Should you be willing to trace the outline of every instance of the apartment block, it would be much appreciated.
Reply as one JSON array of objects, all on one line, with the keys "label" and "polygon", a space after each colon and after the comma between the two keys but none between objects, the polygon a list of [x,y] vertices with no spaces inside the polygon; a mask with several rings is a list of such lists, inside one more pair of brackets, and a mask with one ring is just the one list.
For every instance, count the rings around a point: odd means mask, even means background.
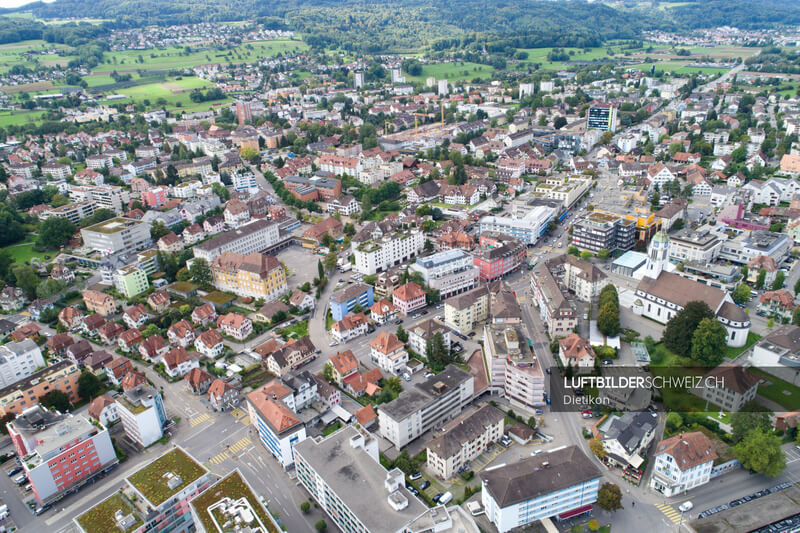
[{"label": "apartment block", "polygon": [[250,420],[258,432],[259,439],[264,446],[280,464],[285,469],[289,469],[294,462],[294,446],[306,439],[305,425],[281,400],[274,399],[268,384],[250,393],[247,397],[247,404]]},{"label": "apartment block", "polygon": [[81,235],[87,248],[106,255],[121,253],[129,253],[150,248],[152,244],[149,224],[138,220],[121,217],[116,217],[85,228],[81,229]]},{"label": "apartment block", "polygon": [[121,419],[125,433],[130,440],[145,448],[160,439],[163,435],[163,429],[168,420],[161,394],[153,387],[146,383],[142,383],[134,387],[124,391],[122,395],[117,398],[117,409]]},{"label": "apartment block", "polygon": [[532,294],[531,300],[539,312],[540,317],[551,338],[568,335],[578,325],[578,313],[574,302],[562,290],[562,285],[545,263],[540,263],[536,268],[530,280],[530,286]]},{"label": "apartment block", "polygon": [[121,214],[130,202],[130,195],[128,191],[119,186],[105,185],[97,186],[71,186],[69,192],[69,197],[73,202],[90,201],[94,201],[96,205],[96,209],[108,209],[113,211],[118,214]]},{"label": "apartment block", "polygon": [[39,369],[44,367],[45,365],[41,350],[33,340],[28,338],[18,342],[9,342],[0,347],[0,386],[5,387],[9,387],[31,376]]},{"label": "apartment block", "polygon": [[93,215],[97,207],[95,201],[90,200],[86,201],[75,202],[55,208],[48,208],[38,217],[41,219],[46,219],[51,217],[64,218],[77,225],[80,220]]},{"label": "apartment block", "polygon": [[463,334],[466,334],[489,317],[489,305],[490,301],[488,288],[484,285],[470,291],[449,299],[444,304],[444,321],[447,326]]},{"label": "apartment block", "polygon": [[628,250],[634,247],[636,243],[636,222],[617,215],[593,212],[573,225],[572,244],[578,248],[596,253],[602,249],[611,251],[618,250]]},{"label": "apartment block", "polygon": [[377,240],[371,240],[360,243],[353,243],[353,253],[355,257],[354,270],[365,275],[373,275],[406,262],[415,257],[421,252],[424,246],[425,238],[421,231],[414,229],[383,236]]},{"label": "apartment block", "polygon": [[81,373],[78,365],[68,360],[63,360],[34,373],[20,381],[0,389],[0,417],[12,414],[18,414],[29,408],[38,404],[39,398],[52,390],[58,390],[67,394],[71,402],[75,403],[79,401],[78,390],[78,379]]},{"label": "apartment block", "polygon": [[217,257],[225,252],[231,252],[243,255],[247,255],[258,252],[262,252],[278,244],[281,240],[278,224],[264,219],[258,219],[231,231],[221,234],[194,247],[194,257],[205,259],[210,264]]},{"label": "apartment block", "polygon": [[41,505],[46,505],[78,489],[101,472],[112,469],[118,462],[108,431],[102,424],[93,424],[82,416],[66,415],[36,405],[25,410],[7,425],[8,432],[37,501]]},{"label": "apartment block", "polygon": [[503,435],[505,414],[498,409],[489,405],[485,405],[478,410],[465,413],[448,423],[440,434],[427,443],[427,467],[442,480],[449,479],[456,474],[466,465],[485,451],[491,443],[499,441]]},{"label": "apartment block", "polygon": [[474,398],[474,379],[472,375],[451,364],[442,372],[405,389],[397,398],[378,407],[379,432],[399,449],[431,429],[439,427],[460,414],[463,408]]},{"label": "apartment block", "polygon": [[408,268],[413,272],[419,272],[428,286],[439,291],[440,297],[444,299],[471,289],[475,287],[479,276],[479,269],[475,267],[472,255],[460,249],[453,249],[444,251],[419,259]]},{"label": "apartment block", "polygon": [[489,384],[492,391],[503,395],[513,404],[529,409],[545,405],[545,375],[540,358],[535,354],[530,341],[519,324],[486,324],[484,328],[484,359],[489,372]]},{"label": "apartment block", "polygon": [[146,291],[150,286],[147,273],[136,265],[128,265],[115,271],[114,276],[114,284],[119,293],[129,299]]},{"label": "apartment block", "polygon": [[480,248],[474,252],[474,264],[479,270],[479,277],[482,282],[491,281],[500,278],[521,267],[526,257],[526,247],[523,242],[505,235],[496,233],[481,233],[479,244]]}]

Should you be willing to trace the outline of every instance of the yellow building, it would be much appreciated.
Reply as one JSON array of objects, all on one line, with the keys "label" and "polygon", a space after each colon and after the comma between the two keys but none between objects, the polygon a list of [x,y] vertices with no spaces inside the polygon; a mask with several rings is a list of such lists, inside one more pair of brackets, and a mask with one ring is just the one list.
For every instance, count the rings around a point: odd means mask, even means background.
[{"label": "yellow building", "polygon": [[596,213],[601,213],[614,215],[636,223],[636,235],[635,240],[638,245],[647,245],[651,239],[661,228],[661,219],[647,208],[638,208],[638,207],[629,212],[620,212],[608,211],[600,209],[595,210]]},{"label": "yellow building", "polygon": [[445,324],[463,334],[470,332],[476,325],[480,324],[488,318],[489,314],[489,291],[485,285],[457,296],[450,298],[445,301],[444,314]]},{"label": "yellow building", "polygon": [[232,292],[240,296],[262,299],[268,302],[275,300],[287,293],[288,287],[284,268],[276,258],[267,254],[254,253],[247,255],[243,255],[230,252],[224,252],[213,261],[211,265],[214,286],[220,290]]}]

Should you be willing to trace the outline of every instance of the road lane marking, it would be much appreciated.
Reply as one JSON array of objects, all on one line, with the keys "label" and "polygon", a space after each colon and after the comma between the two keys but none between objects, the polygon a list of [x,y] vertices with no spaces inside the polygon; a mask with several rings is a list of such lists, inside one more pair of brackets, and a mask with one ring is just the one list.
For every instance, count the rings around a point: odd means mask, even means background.
[{"label": "road lane marking", "polygon": [[202,414],[194,417],[190,419],[190,423],[191,427],[194,427],[209,420],[211,418],[209,414],[205,413]]},{"label": "road lane marking", "polygon": [[655,506],[669,519],[674,523],[679,523],[681,518],[681,513],[668,504],[656,504]]},{"label": "road lane marking", "polygon": [[210,459],[209,462],[212,464],[218,465],[223,463],[226,460],[230,458],[230,454],[226,451],[218,454]]}]

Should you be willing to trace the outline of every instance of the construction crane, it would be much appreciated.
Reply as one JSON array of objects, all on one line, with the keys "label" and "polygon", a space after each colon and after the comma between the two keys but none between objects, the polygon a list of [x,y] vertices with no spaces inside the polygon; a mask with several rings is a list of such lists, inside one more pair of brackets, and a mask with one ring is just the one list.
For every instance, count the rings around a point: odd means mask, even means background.
[{"label": "construction crane", "polygon": [[415,135],[419,134],[418,133],[418,117],[432,118],[430,114],[426,113],[415,112],[414,114],[413,112],[415,123]]}]

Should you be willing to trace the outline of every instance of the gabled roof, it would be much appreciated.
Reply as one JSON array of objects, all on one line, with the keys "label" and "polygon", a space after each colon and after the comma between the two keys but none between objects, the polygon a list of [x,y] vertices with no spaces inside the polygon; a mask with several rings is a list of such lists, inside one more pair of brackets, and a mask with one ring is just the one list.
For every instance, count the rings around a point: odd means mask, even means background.
[{"label": "gabled roof", "polygon": [[115,404],[115,400],[109,396],[104,394],[94,399],[90,404],[88,410],[90,417],[94,419],[99,420],[100,416],[102,412],[106,407],[110,405]]},{"label": "gabled roof", "polygon": [[341,376],[345,376],[357,370],[358,366],[358,362],[351,350],[347,350],[343,352],[338,352],[335,354],[330,356],[330,361],[336,370]]},{"label": "gabled roof", "polygon": [[370,344],[372,348],[384,354],[390,354],[396,351],[404,348],[404,343],[401,342],[395,334],[382,331],[378,335]]},{"label": "gabled roof", "polygon": [[717,454],[709,438],[704,434],[700,432],[694,432],[677,435],[664,440],[659,443],[656,450],[655,457],[664,453],[671,455],[675,461],[677,467],[682,471],[690,469],[698,465],[717,459]]}]

